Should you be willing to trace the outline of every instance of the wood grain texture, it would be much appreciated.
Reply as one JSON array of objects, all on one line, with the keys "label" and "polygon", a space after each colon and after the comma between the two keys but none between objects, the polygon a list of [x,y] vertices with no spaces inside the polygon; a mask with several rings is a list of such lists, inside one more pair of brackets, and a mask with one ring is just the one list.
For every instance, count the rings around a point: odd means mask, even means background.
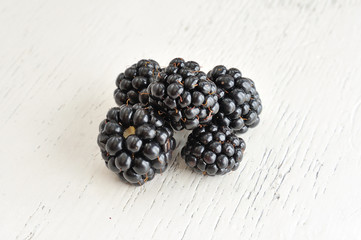
[{"label": "wood grain texture", "polygon": [[[361,124],[361,2],[340,0],[272,1],[168,1],[164,0],[144,1],[89,1],[1,0],[0,5],[0,209],[0,239],[225,239],[361,239]],[[260,125],[242,136],[247,144],[245,157],[238,171],[223,177],[205,177],[192,172],[179,157],[179,149],[169,170],[144,186],[137,188],[123,184],[104,166],[96,142],[98,124],[105,116],[107,110],[115,105],[112,96],[116,74],[141,58],[154,58],[165,66],[174,56],[201,62],[204,72],[218,64],[240,68],[244,75],[255,80],[264,105]],[[178,134],[179,144],[184,144],[187,133]]]}]

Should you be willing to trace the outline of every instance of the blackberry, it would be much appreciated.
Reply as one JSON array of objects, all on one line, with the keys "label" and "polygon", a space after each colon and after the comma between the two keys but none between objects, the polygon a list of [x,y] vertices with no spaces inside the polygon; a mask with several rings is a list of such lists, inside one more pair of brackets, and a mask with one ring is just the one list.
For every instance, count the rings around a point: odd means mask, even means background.
[{"label": "blackberry", "polygon": [[121,106],[113,108],[108,111],[106,119],[101,122],[99,127],[98,144],[101,150],[102,156],[105,161],[107,167],[112,171],[119,175],[119,177],[129,183],[137,185],[141,185],[148,181],[153,179],[155,173],[160,173],[166,170],[168,163],[172,156],[172,150],[175,149],[176,143],[173,137],[173,129],[151,107],[145,107],[140,104],[130,105],[125,104]]},{"label": "blackberry", "polygon": [[246,147],[245,142],[234,134],[230,128],[223,126],[218,126],[214,124],[211,124],[207,126],[194,129],[188,137],[188,141],[181,151],[182,156],[185,160],[186,164],[199,172],[201,172],[205,175],[222,175],[237,169],[243,157],[243,153]]},{"label": "blackberry", "polygon": [[148,104],[148,97],[147,88],[149,83],[153,82],[158,73],[161,69],[159,65],[156,61],[150,59],[148,60],[144,59],[139,61],[135,64],[128,68],[122,73],[119,74],[116,80],[116,84],[117,88],[114,92],[114,98],[117,104],[120,106],[123,104],[128,103],[132,105],[138,103]]},{"label": "blackberry", "polygon": [[224,65],[220,65],[213,68],[206,76],[218,86],[218,93],[220,110],[214,118],[216,123],[222,126],[228,126],[237,133],[244,133],[250,128],[257,126],[260,120],[259,116],[262,110],[262,103],[254,83],[251,79],[243,77],[241,73],[238,69],[234,68],[227,69]]},{"label": "blackberry", "polygon": [[186,129],[191,130],[198,127],[200,125],[206,125],[211,121],[214,115],[218,112],[219,108],[216,84],[206,78],[206,74],[200,70],[199,64],[193,61],[186,62],[183,58],[175,58],[170,62],[168,66],[158,73],[157,79],[148,85],[149,103],[154,107],[165,114],[165,116],[175,130],[179,130]]}]

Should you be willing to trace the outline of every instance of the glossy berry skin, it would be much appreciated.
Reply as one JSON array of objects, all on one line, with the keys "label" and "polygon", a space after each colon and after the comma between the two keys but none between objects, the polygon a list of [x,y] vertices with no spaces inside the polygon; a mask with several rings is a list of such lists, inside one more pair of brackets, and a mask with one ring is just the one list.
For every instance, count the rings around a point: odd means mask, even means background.
[{"label": "glossy berry skin", "polygon": [[243,140],[235,135],[230,128],[213,124],[207,126],[194,129],[189,136],[186,144],[181,151],[182,156],[188,166],[199,172],[201,172],[205,175],[222,175],[235,170],[239,167],[239,165],[242,160],[244,151],[246,146]]},{"label": "glossy berry skin", "polygon": [[150,83],[153,82],[161,69],[158,63],[151,59],[143,59],[134,64],[123,72],[119,74],[116,80],[116,84],[117,88],[114,92],[114,98],[118,106],[120,106],[126,103],[132,105],[138,103],[148,104],[149,97],[147,92],[147,88]]},{"label": "glossy berry skin", "polygon": [[143,185],[145,182],[153,179],[156,173],[160,173],[165,171],[176,145],[175,139],[173,137],[173,130],[169,124],[151,107],[145,107],[140,104],[130,105],[124,104],[121,106],[110,109],[107,114],[107,118],[100,123],[99,127],[98,144],[100,148],[102,157],[105,161],[106,165],[110,170],[119,175],[120,179],[128,183],[136,185]]},{"label": "glossy berry skin", "polygon": [[176,130],[186,129],[191,130],[198,127],[200,125],[206,125],[211,121],[213,117],[219,110],[219,105],[218,101],[217,88],[215,83],[207,79],[206,74],[200,71],[200,67],[198,63],[191,61],[186,62],[183,58],[175,58],[170,62],[168,66],[158,73],[156,80],[149,84],[148,88],[149,98],[149,104],[164,114],[164,117],[170,122],[172,127]]},{"label": "glossy berry skin", "polygon": [[219,98],[220,111],[218,113],[214,118],[216,123],[221,126],[225,126],[229,127],[237,133],[244,133],[250,128],[257,126],[260,120],[259,116],[262,110],[262,105],[261,100],[255,86],[254,82],[250,79],[242,77],[241,73],[238,69],[234,68],[227,69],[224,65],[218,65],[208,72],[207,77],[217,85],[218,89],[217,93]]}]

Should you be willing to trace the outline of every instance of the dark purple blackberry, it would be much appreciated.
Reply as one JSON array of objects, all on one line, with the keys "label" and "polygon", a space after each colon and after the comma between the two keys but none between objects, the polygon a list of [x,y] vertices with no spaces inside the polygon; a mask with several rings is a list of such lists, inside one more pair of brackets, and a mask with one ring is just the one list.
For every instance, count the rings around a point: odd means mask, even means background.
[{"label": "dark purple blackberry", "polygon": [[200,70],[199,64],[193,61],[186,62],[181,58],[175,58],[170,62],[168,66],[159,73],[155,81],[151,83],[148,88],[149,98],[149,103],[154,107],[165,114],[165,118],[170,121],[172,127],[176,130],[186,129],[191,130],[199,126],[208,124],[219,109],[217,90],[216,84],[206,78],[206,74]]},{"label": "dark purple blackberry", "polygon": [[246,147],[245,142],[234,134],[230,128],[223,126],[219,126],[212,124],[207,126],[194,129],[189,136],[186,144],[181,151],[182,156],[185,160],[187,165],[193,168],[197,171],[201,172],[205,175],[222,175],[237,169],[243,157],[243,153]]},{"label": "dark purple blackberry", "polygon": [[120,178],[131,184],[141,185],[148,181],[153,179],[155,173],[160,173],[166,170],[168,163],[172,156],[172,152],[176,145],[175,139],[173,137],[173,129],[151,107],[144,107],[139,104],[133,106],[125,104],[121,106],[113,108],[108,111],[106,119],[101,122],[99,127],[98,144],[101,150],[102,156],[108,168],[120,176]]},{"label": "dark purple blackberry", "polygon": [[149,59],[150,60],[143,59],[134,64],[130,67],[126,69],[124,73],[119,74],[116,80],[116,84],[117,88],[114,92],[114,98],[117,104],[120,106],[126,103],[133,105],[139,103],[147,104],[149,96],[148,97],[147,88],[150,83],[153,82],[156,77],[161,69],[156,61]]},{"label": "dark purple blackberry", "polygon": [[262,105],[261,100],[255,86],[254,82],[250,79],[242,77],[241,73],[238,69],[234,68],[227,69],[225,66],[220,65],[213,68],[206,76],[218,86],[218,93],[220,110],[216,116],[214,116],[215,122],[221,126],[228,126],[237,133],[244,133],[250,128],[257,126],[260,120],[259,116],[262,110]]}]

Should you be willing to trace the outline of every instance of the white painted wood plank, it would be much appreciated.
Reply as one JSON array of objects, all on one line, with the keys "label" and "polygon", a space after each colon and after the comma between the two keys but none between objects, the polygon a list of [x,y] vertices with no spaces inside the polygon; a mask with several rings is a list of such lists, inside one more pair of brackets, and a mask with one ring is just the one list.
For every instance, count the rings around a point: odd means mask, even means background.
[{"label": "white painted wood plank", "polygon": [[[204,1],[80,1],[2,0],[0,4],[0,153],[2,168],[0,174],[0,239],[151,239],[221,239],[225,237],[232,239],[359,239],[361,235],[361,174],[361,80],[361,1]],[[217,63],[240,68],[244,75],[254,79],[264,104],[260,125],[242,136],[247,143],[246,156],[238,171],[223,177],[204,177],[190,171],[178,154],[170,169],[144,186],[137,188],[123,184],[103,165],[96,142],[98,124],[105,116],[106,111],[115,104],[112,98],[115,76],[128,66],[142,58],[154,58],[164,66],[175,56],[200,62],[206,72]],[[184,144],[185,133],[179,135],[180,145]]]}]

